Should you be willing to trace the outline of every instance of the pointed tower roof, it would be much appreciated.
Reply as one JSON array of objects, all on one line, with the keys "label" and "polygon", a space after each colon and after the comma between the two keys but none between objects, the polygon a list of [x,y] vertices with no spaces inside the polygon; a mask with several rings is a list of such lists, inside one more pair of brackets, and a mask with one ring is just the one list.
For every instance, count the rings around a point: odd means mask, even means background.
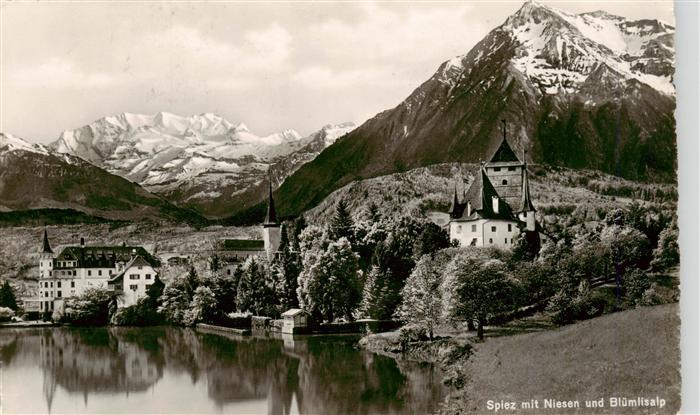
[{"label": "pointed tower roof", "polygon": [[[512,215],[509,206],[499,196],[489,178],[483,165],[482,166],[479,173],[467,192],[464,204],[470,203],[473,212],[477,213],[478,217],[494,219],[499,218],[506,219],[510,219]],[[498,198],[499,208],[498,214],[493,210],[493,197]]]},{"label": "pointed tower roof", "polygon": [[43,249],[42,253],[48,253],[53,254],[53,252],[50,246],[50,245],[47,232],[47,228],[45,226],[44,230],[43,239]]},{"label": "pointed tower roof", "polygon": [[459,200],[458,198],[456,185],[455,183],[454,189],[454,193],[452,202],[448,212],[449,214],[454,215],[457,211],[459,207]]},{"label": "pointed tower roof", "polygon": [[268,204],[266,216],[264,222],[264,226],[274,226],[278,224],[274,202],[272,188],[272,182],[270,175],[268,181],[269,185],[268,194]]},{"label": "pointed tower roof", "polygon": [[524,156],[525,164],[523,170],[522,186],[521,211],[536,211],[532,203],[529,188],[529,184],[527,167],[526,160],[527,154],[525,151]]},{"label": "pointed tower roof", "polygon": [[520,162],[517,156],[509,144],[506,138],[506,120],[502,120],[503,126],[503,137],[501,142],[498,148],[492,156],[489,163],[506,162]]}]

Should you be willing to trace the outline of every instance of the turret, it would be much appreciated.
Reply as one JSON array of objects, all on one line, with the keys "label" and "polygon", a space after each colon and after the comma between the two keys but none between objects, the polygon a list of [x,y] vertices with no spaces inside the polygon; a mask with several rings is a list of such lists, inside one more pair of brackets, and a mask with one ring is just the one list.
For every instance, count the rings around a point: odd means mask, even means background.
[{"label": "turret", "polygon": [[46,226],[45,225],[43,236],[43,243],[42,250],[39,255],[39,274],[40,278],[48,278],[53,268],[53,261],[54,253],[51,248],[49,240]]},{"label": "turret", "polygon": [[524,164],[522,182],[520,217],[520,219],[526,223],[526,231],[536,231],[535,209],[532,203],[529,188],[529,184],[526,160],[527,156],[526,150],[524,153]]},{"label": "turret", "polygon": [[281,239],[281,227],[277,220],[272,189],[272,181],[270,175],[268,182],[269,182],[268,191],[268,204],[266,216],[263,225],[263,235],[265,251],[266,251],[268,259],[272,259],[276,252],[278,251]]}]

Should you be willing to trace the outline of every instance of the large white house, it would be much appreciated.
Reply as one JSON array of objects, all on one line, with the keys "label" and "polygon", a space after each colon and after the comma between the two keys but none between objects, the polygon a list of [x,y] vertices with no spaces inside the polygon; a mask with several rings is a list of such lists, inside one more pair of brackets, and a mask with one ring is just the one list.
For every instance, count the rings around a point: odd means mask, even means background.
[{"label": "large white house", "polygon": [[504,135],[501,144],[487,163],[482,163],[474,181],[460,199],[456,187],[449,212],[450,217],[449,226],[450,239],[458,241],[461,246],[495,247],[508,249],[512,247],[521,232],[527,232],[538,238],[538,227],[535,216],[536,211],[531,201],[525,155],[523,161],[518,158],[506,140],[504,127]]},{"label": "large white house", "polygon": [[[120,246],[87,246],[82,238],[79,246],[67,246],[56,256],[50,246],[46,228],[43,237],[43,247],[39,259],[40,311],[60,315],[65,311],[65,299],[83,294],[89,288],[116,289],[120,295],[119,306],[127,306],[135,304],[137,298],[145,295],[147,288],[154,282],[159,262],[142,247]],[[121,285],[117,284],[125,274],[127,283]]]}]

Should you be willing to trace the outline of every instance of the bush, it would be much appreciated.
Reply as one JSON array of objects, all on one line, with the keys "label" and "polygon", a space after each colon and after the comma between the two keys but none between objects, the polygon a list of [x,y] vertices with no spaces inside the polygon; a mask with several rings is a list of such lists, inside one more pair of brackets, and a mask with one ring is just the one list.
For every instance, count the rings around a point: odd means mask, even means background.
[{"label": "bush", "polygon": [[11,309],[7,307],[0,307],[0,322],[7,322],[11,320],[15,315],[14,311]]},{"label": "bush", "polygon": [[150,326],[163,324],[164,320],[160,314],[156,311],[156,307],[154,307],[150,298],[146,297],[147,298],[141,298],[135,305],[125,308],[119,310],[113,315],[111,320],[112,324],[122,326]]},{"label": "bush", "polygon": [[399,331],[399,343],[400,343],[402,352],[405,352],[409,343],[427,340],[428,338],[425,328],[414,325],[408,325],[403,327]]},{"label": "bush", "polygon": [[95,288],[89,288],[80,296],[66,300],[65,309],[65,314],[61,317],[61,321],[76,325],[99,326],[103,326],[108,324],[110,320],[110,310],[115,308],[115,298],[113,294],[105,289]]},{"label": "bush", "polygon": [[628,303],[632,306],[638,306],[643,305],[643,299],[645,292],[651,288],[651,282],[648,276],[644,271],[637,269],[633,269],[624,276],[623,285]]},{"label": "bush", "polygon": [[567,324],[577,320],[589,318],[601,313],[605,305],[598,301],[594,301],[588,281],[581,281],[575,290],[568,289],[565,287],[558,291],[550,300],[547,306],[547,311],[551,313],[551,319],[553,323],[560,325]]}]

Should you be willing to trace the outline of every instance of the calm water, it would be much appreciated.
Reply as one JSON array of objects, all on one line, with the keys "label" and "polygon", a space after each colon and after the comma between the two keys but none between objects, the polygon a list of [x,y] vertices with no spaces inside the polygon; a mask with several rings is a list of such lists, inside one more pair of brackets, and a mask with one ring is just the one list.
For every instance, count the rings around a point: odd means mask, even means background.
[{"label": "calm water", "polygon": [[346,336],[263,338],[241,338],[178,328],[114,328],[80,329],[0,329],[0,396],[3,414],[51,412],[55,414],[96,413],[211,413],[256,414],[427,413],[436,410],[444,395],[437,372],[430,366],[399,363],[389,358],[356,350],[352,346],[358,337]]}]

